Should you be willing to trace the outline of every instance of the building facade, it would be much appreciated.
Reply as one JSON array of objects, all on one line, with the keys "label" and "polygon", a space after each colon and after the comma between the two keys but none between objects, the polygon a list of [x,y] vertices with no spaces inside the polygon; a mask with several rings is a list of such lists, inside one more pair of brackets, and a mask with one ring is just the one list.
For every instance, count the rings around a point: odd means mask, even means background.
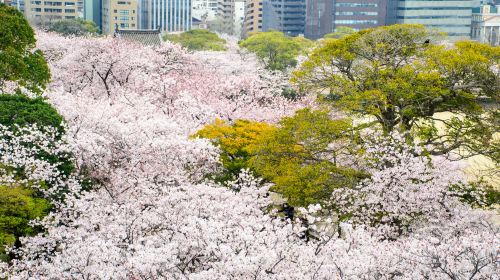
[{"label": "building facade", "polygon": [[274,30],[280,31],[290,36],[304,35],[305,31],[306,15],[306,0],[263,0],[262,29],[263,31]]},{"label": "building facade", "polygon": [[498,6],[488,5],[484,5],[474,9],[472,15],[472,22],[471,39],[484,43],[496,46],[500,46],[500,9]]},{"label": "building facade", "polygon": [[0,3],[4,3],[5,5],[15,7],[19,10],[24,13],[24,0],[0,0]]},{"label": "building facade", "polygon": [[424,24],[428,29],[444,32],[453,40],[470,38],[472,19],[472,8],[479,5],[479,1],[469,0],[437,0],[433,1],[419,0],[398,1],[396,13],[396,22],[407,24]]},{"label": "building facade", "polygon": [[138,4],[137,0],[102,0],[102,32],[105,34],[112,34],[115,32],[116,28],[121,29],[138,29]]},{"label": "building facade", "polygon": [[249,33],[262,31],[262,18],[263,14],[262,9],[262,0],[247,0],[245,4],[245,9],[244,30],[247,35]]},{"label": "building facade", "polygon": [[193,17],[200,20],[206,21],[206,20],[210,21],[215,19],[217,12],[218,4],[218,0],[192,0],[192,17]]},{"label": "building facade", "polygon": [[244,23],[245,15],[245,0],[219,0],[218,4],[217,15],[218,27],[217,25],[216,31],[233,35],[240,37],[242,33]]},{"label": "building facade", "polygon": [[245,9],[245,1],[235,1],[234,6],[234,31],[233,35],[234,35],[240,38],[242,37],[244,29]]},{"label": "building facade", "polygon": [[234,32],[234,13],[235,3],[234,5],[235,0],[219,0],[218,2],[217,13],[217,20],[218,22],[217,31],[222,33],[233,34]]},{"label": "building facade", "polygon": [[182,32],[191,30],[192,24],[192,15],[191,10],[192,4],[191,0],[141,0],[139,5],[140,21],[140,28],[143,29],[154,30],[159,29],[163,32]]},{"label": "building facade", "polygon": [[360,30],[379,26],[386,25],[387,9],[388,0],[368,0],[364,1],[356,0],[339,0],[334,2],[333,29],[334,29],[340,26],[344,26],[352,28],[356,30]]},{"label": "building facade", "polygon": [[321,38],[325,35],[332,32],[333,28],[334,1],[330,0],[306,0],[306,5],[305,37],[312,39],[317,39]]},{"label": "building facade", "polygon": [[94,22],[99,28],[101,31],[102,29],[102,1],[100,0],[84,0],[84,19],[90,21]]},{"label": "building facade", "polygon": [[66,0],[62,1],[54,0],[49,1],[41,0],[26,0],[24,3],[24,13],[26,17],[31,23],[38,24],[42,24],[65,19],[83,18],[83,0]]}]

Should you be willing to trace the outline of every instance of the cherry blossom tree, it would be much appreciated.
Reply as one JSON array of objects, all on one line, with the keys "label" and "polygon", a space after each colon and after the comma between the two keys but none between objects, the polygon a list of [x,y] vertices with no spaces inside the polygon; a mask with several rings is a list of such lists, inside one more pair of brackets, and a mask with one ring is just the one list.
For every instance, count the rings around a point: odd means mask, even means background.
[{"label": "cherry blossom tree", "polygon": [[[188,138],[193,131],[217,117],[227,120],[241,118],[274,121],[307,105],[309,101],[290,102],[276,94],[283,80],[252,66],[239,73],[237,65],[243,58],[235,52],[210,54],[206,53],[189,54],[176,45],[165,44],[156,49],[108,38],[63,38],[50,34],[38,33],[39,47],[47,54],[54,80],[45,96],[67,120],[67,134],[63,143],[54,142],[50,150],[70,149],[79,172],[93,179],[93,189],[83,191],[73,175],[63,180],[69,191],[61,204],[43,220],[36,222],[46,230],[34,237],[22,238],[22,247],[9,249],[18,257],[10,263],[0,263],[0,277],[18,279],[305,279],[495,279],[498,268],[499,227],[490,222],[491,212],[469,208],[446,188],[461,178],[459,170],[447,160],[438,158],[429,159],[415,154],[411,147],[378,142],[367,147],[367,155],[371,155],[371,178],[352,190],[342,190],[332,196],[332,202],[340,212],[352,214],[351,219],[341,223],[318,205],[299,210],[298,220],[291,221],[272,210],[269,186],[246,170],[228,187],[206,180],[206,175],[220,168],[218,149],[205,140]],[[1,162],[23,157],[16,145],[4,142],[11,152],[0,155]],[[386,221],[375,226],[373,217],[384,212]]]}]

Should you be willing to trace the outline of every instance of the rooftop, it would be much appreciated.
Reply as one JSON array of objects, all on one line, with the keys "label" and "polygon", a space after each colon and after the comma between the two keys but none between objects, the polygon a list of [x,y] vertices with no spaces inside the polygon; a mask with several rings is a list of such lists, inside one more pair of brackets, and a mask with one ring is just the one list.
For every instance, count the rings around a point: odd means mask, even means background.
[{"label": "rooftop", "polygon": [[152,30],[121,30],[117,28],[114,33],[114,37],[136,42],[148,46],[160,46],[162,41],[160,29]]}]

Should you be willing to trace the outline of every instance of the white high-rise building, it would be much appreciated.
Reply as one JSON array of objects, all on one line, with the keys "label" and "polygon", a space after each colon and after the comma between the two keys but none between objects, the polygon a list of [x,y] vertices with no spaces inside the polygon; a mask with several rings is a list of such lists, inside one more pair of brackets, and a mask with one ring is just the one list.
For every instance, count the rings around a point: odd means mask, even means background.
[{"label": "white high-rise building", "polygon": [[215,19],[217,12],[218,0],[192,0],[192,16],[197,19],[210,21]]},{"label": "white high-rise building", "polygon": [[480,7],[474,8],[472,16],[472,28],[471,35],[472,39],[484,43],[490,44],[494,46],[500,46],[500,6],[487,5],[483,5]]},{"label": "white high-rise building", "polygon": [[139,3],[140,25],[141,29],[160,29],[164,32],[182,32],[190,30],[192,25],[192,15],[191,11],[192,7],[192,0],[141,0]]},{"label": "white high-rise building", "polygon": [[218,31],[224,33],[240,36],[242,32],[243,23],[245,18],[245,0],[219,0],[218,3],[217,17],[221,24]]}]

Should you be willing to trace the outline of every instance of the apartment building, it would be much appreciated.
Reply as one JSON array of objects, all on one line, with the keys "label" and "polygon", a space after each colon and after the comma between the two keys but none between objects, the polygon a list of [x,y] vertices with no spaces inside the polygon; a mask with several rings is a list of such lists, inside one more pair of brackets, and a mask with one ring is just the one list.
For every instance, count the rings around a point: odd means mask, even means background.
[{"label": "apartment building", "polygon": [[244,30],[247,35],[248,33],[262,31],[262,1],[264,0],[247,0],[245,3],[245,9]]},{"label": "apartment building", "polygon": [[137,9],[138,5],[137,0],[102,0],[102,32],[105,34],[111,34],[115,32],[116,28],[121,29],[138,29],[138,14]]},{"label": "apartment building", "polygon": [[24,13],[27,19],[31,22],[36,24],[40,24],[59,20],[80,18],[83,17],[83,0],[60,0],[62,1],[54,0],[49,1],[39,0],[25,0],[24,3]]},{"label": "apartment building", "polygon": [[245,17],[245,0],[219,0],[218,4],[217,15],[218,26],[216,27],[216,31],[233,35],[241,36],[243,28]]},{"label": "apartment building", "polygon": [[234,23],[233,25],[234,19],[234,0],[219,0],[218,3],[217,12],[217,16],[219,23],[217,28],[219,32],[230,34],[234,34]]}]

